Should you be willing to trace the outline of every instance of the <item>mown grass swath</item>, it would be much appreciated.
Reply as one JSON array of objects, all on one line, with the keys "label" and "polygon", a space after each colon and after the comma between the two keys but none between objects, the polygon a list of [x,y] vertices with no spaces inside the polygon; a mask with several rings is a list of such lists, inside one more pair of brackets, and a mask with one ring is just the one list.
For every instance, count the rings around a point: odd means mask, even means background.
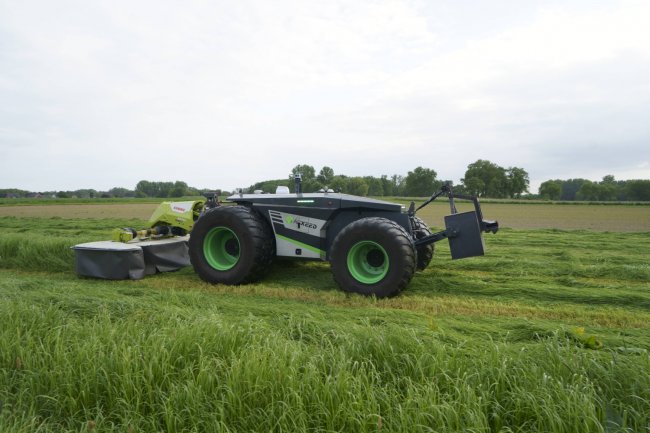
[{"label": "mown grass swath", "polygon": [[[593,431],[646,431],[650,430],[650,271],[644,251],[650,251],[650,234],[544,230],[529,231],[507,230],[486,238],[489,254],[481,258],[451,262],[446,245],[439,243],[432,263],[400,297],[387,300],[350,296],[337,290],[325,263],[277,263],[268,278],[258,284],[235,287],[203,284],[189,269],[135,281],[82,280],[73,275],[70,244],[106,238],[113,226],[140,225],[139,221],[33,219],[26,222],[0,218],[0,374],[0,432],[156,431],[175,432],[234,431],[474,431],[481,432],[520,431],[578,432]],[[25,262],[5,255],[22,249],[23,257],[61,255],[56,261],[33,258]]]}]

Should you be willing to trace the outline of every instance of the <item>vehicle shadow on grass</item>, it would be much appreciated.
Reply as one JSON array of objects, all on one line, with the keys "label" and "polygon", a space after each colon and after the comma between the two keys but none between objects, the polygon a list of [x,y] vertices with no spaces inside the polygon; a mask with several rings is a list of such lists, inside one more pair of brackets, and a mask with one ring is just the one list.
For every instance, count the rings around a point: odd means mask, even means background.
[{"label": "vehicle shadow on grass", "polygon": [[339,289],[332,277],[329,263],[317,261],[310,262],[289,260],[290,259],[279,259],[274,261],[273,265],[270,271],[260,282],[266,286],[273,287],[281,287],[295,289],[301,289],[321,291],[338,291]]}]

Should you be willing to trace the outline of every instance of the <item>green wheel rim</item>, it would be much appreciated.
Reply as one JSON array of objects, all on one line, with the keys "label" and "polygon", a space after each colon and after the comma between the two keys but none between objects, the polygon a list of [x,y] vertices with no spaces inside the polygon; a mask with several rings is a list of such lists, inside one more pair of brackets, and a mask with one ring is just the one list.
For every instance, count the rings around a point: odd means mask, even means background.
[{"label": "green wheel rim", "polygon": [[347,255],[347,266],[349,271],[353,278],[362,283],[367,284],[373,284],[382,280],[387,274],[389,267],[389,260],[388,255],[383,247],[377,243],[372,241],[360,241],[352,246]]},{"label": "green wheel rim", "polygon": [[240,245],[239,240],[233,231],[225,227],[213,227],[207,234],[204,239],[203,246],[203,250],[204,256],[208,264],[215,269],[221,271],[226,271],[234,267],[240,259]]}]

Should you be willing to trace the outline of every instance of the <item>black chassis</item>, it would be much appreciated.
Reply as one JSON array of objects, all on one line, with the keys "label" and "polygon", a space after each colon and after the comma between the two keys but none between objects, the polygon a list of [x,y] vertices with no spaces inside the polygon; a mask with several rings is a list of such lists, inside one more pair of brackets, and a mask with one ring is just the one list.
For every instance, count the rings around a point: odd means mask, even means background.
[{"label": "black chassis", "polygon": [[[445,239],[449,240],[452,258],[456,259],[484,254],[482,232],[497,233],[498,222],[484,220],[478,198],[472,196],[454,195],[451,186],[451,182],[447,182],[423,204],[416,209],[413,201],[407,212],[402,205],[369,198],[337,193],[304,193],[298,192],[291,194],[237,194],[230,196],[226,200],[255,210],[270,224],[275,235],[277,256],[313,259],[330,260],[329,252],[334,241],[339,232],[350,223],[366,217],[381,217],[394,221],[405,229],[412,237],[415,247],[421,247]],[[415,212],[441,196],[445,196],[449,199],[451,214],[445,217],[445,230],[415,240],[413,235]],[[473,201],[474,211],[460,213],[456,210],[455,199],[459,199]]]},{"label": "black chassis", "polygon": [[[367,217],[381,217],[394,221],[403,227],[408,233],[412,232],[409,215],[404,213],[401,205],[363,197],[337,193],[295,193],[293,194],[238,194],[228,197],[228,201],[252,208],[265,218],[272,228],[276,238],[276,245],[278,256],[307,258],[329,260],[329,252],[336,235],[346,226],[352,222]],[[277,246],[291,244],[292,248],[281,248]]]}]

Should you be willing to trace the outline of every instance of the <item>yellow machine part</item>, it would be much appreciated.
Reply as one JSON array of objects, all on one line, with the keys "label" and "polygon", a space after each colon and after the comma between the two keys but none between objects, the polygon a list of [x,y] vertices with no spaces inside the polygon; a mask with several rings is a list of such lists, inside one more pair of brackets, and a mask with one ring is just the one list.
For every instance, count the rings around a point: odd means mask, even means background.
[{"label": "yellow machine part", "polygon": [[128,242],[136,238],[141,239],[156,236],[171,236],[180,232],[188,233],[192,230],[194,223],[201,213],[204,207],[205,200],[194,200],[196,201],[174,202],[162,202],[154,211],[148,222],[149,228],[147,229],[136,230],[131,228],[125,228],[115,229],[112,234],[112,240],[116,242]]},{"label": "yellow machine part", "polygon": [[154,227],[160,225],[168,225],[181,228],[190,233],[194,223],[203,209],[205,202],[204,200],[195,200],[197,201],[173,202],[164,202],[159,205],[153,213],[148,222],[150,227]]}]

